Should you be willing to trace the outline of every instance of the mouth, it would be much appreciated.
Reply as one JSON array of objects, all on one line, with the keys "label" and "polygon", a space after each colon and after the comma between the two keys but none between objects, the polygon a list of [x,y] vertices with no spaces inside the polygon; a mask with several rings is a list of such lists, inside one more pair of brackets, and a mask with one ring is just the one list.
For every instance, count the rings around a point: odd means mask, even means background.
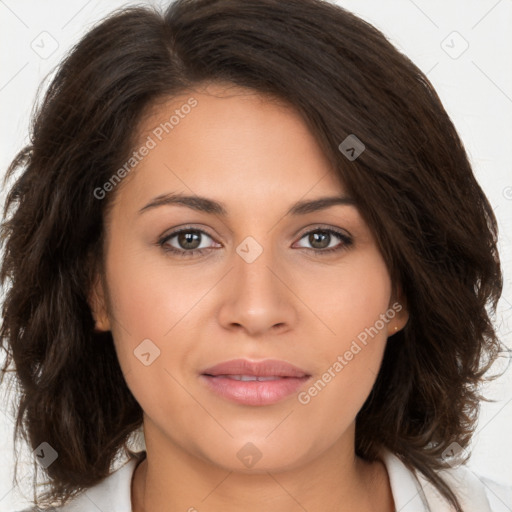
[{"label": "mouth", "polygon": [[204,370],[199,377],[205,383],[209,390],[226,399],[240,404],[257,406],[268,405],[278,402],[298,391],[311,376],[303,370],[284,361],[275,360],[251,361],[244,359],[239,359],[224,362]]}]

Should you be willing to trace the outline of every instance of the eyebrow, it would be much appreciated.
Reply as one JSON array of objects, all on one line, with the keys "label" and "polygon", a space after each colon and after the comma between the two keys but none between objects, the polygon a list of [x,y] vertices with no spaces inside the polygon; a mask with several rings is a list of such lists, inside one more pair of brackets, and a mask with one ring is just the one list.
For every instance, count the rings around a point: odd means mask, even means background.
[{"label": "eyebrow", "polygon": [[[143,213],[151,209],[166,205],[181,205],[200,212],[219,215],[225,217],[228,215],[227,209],[223,203],[205,197],[194,195],[192,196],[179,193],[172,193],[157,196],[142,208],[139,210],[139,214]],[[285,215],[302,215],[326,209],[336,205],[344,205],[355,206],[355,202],[351,197],[343,195],[339,196],[323,197],[312,200],[304,200],[296,202],[288,211]]]}]

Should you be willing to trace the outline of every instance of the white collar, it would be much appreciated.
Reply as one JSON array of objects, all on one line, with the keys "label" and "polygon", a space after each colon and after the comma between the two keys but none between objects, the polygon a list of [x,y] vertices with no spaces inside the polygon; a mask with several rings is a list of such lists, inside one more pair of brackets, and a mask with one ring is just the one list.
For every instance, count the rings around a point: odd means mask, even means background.
[{"label": "white collar", "polygon": [[[397,456],[388,451],[382,451],[382,460],[386,467],[397,512],[452,512],[453,510],[432,485],[421,475],[408,469]],[[132,457],[124,465],[101,482],[85,491],[62,508],[60,512],[96,512],[100,511],[119,512],[132,512],[131,501],[131,484],[133,475],[140,458]],[[493,512],[500,508],[490,508],[489,502],[486,496],[491,487],[485,483],[491,481],[478,478],[471,470],[463,466],[456,468],[439,472],[451,486],[458,497],[465,512]],[[512,494],[512,489],[498,486],[507,501]]]}]

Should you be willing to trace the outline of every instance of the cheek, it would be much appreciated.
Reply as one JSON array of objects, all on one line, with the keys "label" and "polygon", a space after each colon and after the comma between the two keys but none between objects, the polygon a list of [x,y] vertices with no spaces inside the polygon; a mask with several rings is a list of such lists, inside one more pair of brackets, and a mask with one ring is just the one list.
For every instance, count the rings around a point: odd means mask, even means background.
[{"label": "cheek", "polygon": [[150,417],[159,417],[164,410],[168,412],[178,409],[185,415],[193,413],[194,403],[178,383],[183,381],[180,370],[188,365],[193,345],[189,343],[190,327],[188,314],[198,299],[192,282],[180,282],[180,272],[164,268],[161,261],[151,260],[140,251],[117,250],[123,244],[117,244],[111,247],[107,263],[110,296],[113,303],[111,312],[113,337],[118,359],[128,386],[137,401]]},{"label": "cheek", "polygon": [[112,303],[112,314],[121,326],[114,326],[120,338],[125,338],[128,332],[132,343],[140,343],[142,339],[149,338],[165,343],[175,327],[190,311],[200,298],[199,292],[215,283],[214,279],[197,271],[184,270],[177,266],[173,268],[164,255],[155,248],[136,247],[130,250],[130,241],[119,237],[119,240],[113,240],[109,249],[107,262],[108,282]]},{"label": "cheek", "polygon": [[[328,269],[317,267],[312,270],[297,275],[295,282],[297,291],[317,319],[318,328],[317,332],[322,342],[316,348],[323,347],[325,352],[331,355],[348,348],[352,340],[357,338],[362,332],[362,339],[366,329],[371,328],[388,309],[391,293],[391,283],[388,271],[384,261],[377,250],[369,250],[350,255],[337,266],[332,266]],[[378,326],[386,339],[387,329],[379,322]]]},{"label": "cheek", "polygon": [[180,281],[180,273],[177,269],[170,273],[164,257],[154,257],[157,251],[136,247],[118,230],[111,240],[107,253],[106,267],[111,308],[110,312],[112,333],[118,358],[128,384],[139,403],[143,404],[164,399],[158,393],[172,380],[166,370],[173,372],[168,363],[169,347],[172,341],[172,357],[181,364],[190,349],[186,337],[178,336],[186,322],[188,312],[197,300],[193,284]]},{"label": "cheek", "polygon": [[[315,379],[299,398],[299,403],[314,410],[318,425],[331,420],[334,430],[339,430],[346,421],[352,421],[370,392],[379,370],[388,335],[386,317],[389,307],[391,284],[385,264],[378,251],[362,254],[334,270],[329,276],[317,274],[314,281],[316,285],[309,294],[308,300],[314,305],[321,321],[315,341],[309,351],[310,360],[317,362]],[[302,286],[305,291],[307,283],[302,282]],[[332,416],[333,411],[340,413]]]}]

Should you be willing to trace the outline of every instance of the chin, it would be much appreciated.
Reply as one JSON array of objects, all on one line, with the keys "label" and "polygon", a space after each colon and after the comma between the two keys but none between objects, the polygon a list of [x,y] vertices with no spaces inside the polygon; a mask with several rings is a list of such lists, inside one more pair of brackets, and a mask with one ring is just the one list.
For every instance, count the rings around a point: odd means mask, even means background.
[{"label": "chin", "polygon": [[[265,474],[269,472],[274,473],[296,469],[307,462],[312,455],[306,448],[302,440],[288,438],[285,444],[282,438],[273,443],[263,435],[259,437],[254,436],[250,437],[230,439],[228,443],[216,445],[214,451],[212,446],[204,447],[202,451],[203,457],[215,466],[220,467],[228,471],[249,474]],[[301,450],[296,449],[299,445]]]}]

